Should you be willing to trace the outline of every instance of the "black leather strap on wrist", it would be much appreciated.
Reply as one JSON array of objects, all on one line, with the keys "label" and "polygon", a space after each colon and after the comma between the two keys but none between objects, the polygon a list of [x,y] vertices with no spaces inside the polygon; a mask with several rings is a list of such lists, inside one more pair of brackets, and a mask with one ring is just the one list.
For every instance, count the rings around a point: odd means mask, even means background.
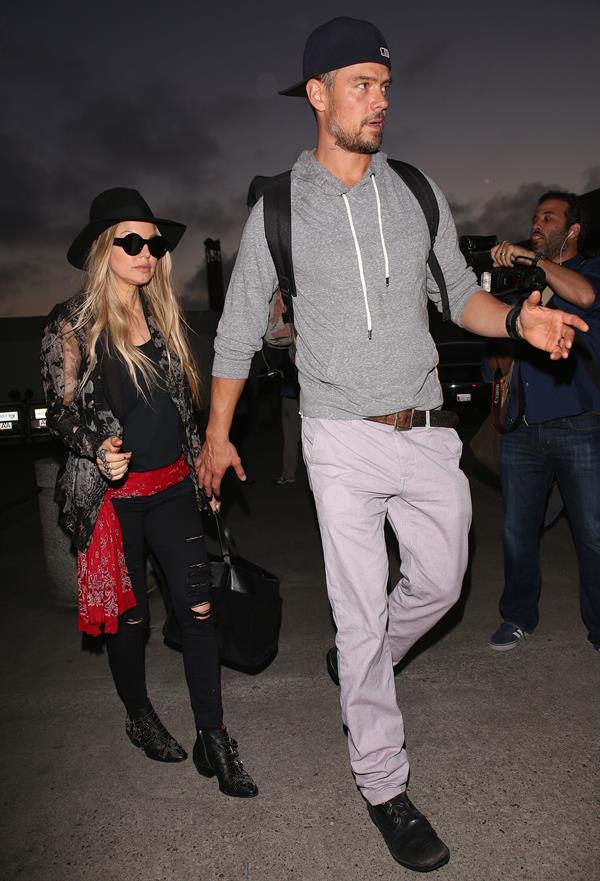
[{"label": "black leather strap on wrist", "polygon": [[534,257],[531,263],[531,268],[536,268],[539,262],[543,259],[547,259],[547,256],[544,251],[537,251],[534,253]]},{"label": "black leather strap on wrist", "polygon": [[522,300],[516,303],[509,311],[506,316],[505,324],[507,333],[510,338],[514,340],[521,340],[523,336],[519,333],[517,321],[520,315],[523,304]]}]

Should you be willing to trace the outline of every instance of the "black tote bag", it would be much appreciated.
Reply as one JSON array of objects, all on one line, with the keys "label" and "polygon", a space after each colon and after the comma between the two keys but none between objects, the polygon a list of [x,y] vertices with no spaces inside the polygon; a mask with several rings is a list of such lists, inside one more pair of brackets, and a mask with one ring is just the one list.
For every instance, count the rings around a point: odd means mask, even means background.
[{"label": "black tote bag", "polygon": [[265,668],[276,655],[281,619],[281,601],[278,578],[263,568],[239,556],[231,533],[219,514],[215,512],[214,520],[220,551],[220,556],[210,555],[210,564],[213,587],[212,596],[221,660],[230,666],[253,671]]}]

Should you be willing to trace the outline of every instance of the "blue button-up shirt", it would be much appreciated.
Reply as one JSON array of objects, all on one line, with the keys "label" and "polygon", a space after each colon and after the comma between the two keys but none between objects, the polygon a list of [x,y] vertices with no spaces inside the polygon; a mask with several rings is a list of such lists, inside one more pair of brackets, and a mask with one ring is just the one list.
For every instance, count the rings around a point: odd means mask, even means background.
[{"label": "blue button-up shirt", "polygon": [[511,384],[512,392],[508,410],[508,421],[514,420],[517,415],[518,402],[517,385],[520,376],[524,398],[524,416],[528,424],[546,422],[553,419],[572,416],[591,411],[600,411],[600,342],[600,258],[585,258],[579,254],[562,265],[581,274],[591,283],[597,298],[593,305],[585,310],[554,294],[548,306],[579,315],[589,324],[588,333],[577,333],[575,342],[569,358],[551,362],[548,354],[525,343],[518,343]]}]

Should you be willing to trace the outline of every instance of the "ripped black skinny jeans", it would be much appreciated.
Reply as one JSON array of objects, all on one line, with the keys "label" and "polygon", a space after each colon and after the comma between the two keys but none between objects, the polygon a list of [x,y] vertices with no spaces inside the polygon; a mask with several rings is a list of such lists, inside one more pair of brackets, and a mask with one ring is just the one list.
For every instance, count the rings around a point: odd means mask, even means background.
[{"label": "ripped black skinny jeans", "polygon": [[215,627],[212,614],[203,617],[191,609],[210,600],[210,583],[202,521],[197,508],[193,486],[189,477],[173,487],[151,496],[112,500],[121,526],[125,557],[137,604],[120,616],[118,633],[107,637],[107,647],[110,666],[117,690],[130,716],[140,715],[148,704],[145,676],[144,650],[149,617],[146,578],[146,547],[150,548],[160,564],[165,576],[176,617],[181,629],[183,661],[192,707],[197,728],[216,728],[222,724],[220,669]]}]

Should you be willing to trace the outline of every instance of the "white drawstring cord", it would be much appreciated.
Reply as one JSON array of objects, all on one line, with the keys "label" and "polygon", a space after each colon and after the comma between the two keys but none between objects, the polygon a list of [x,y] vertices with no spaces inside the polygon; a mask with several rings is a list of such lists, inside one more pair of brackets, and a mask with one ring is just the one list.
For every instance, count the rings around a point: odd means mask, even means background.
[{"label": "white drawstring cord", "polygon": [[380,199],[375,179],[373,172],[370,176],[374,189],[376,197],[378,216],[380,236],[384,256],[385,266],[385,275],[386,287],[389,287],[389,263],[387,250],[384,237],[383,230]]},{"label": "white drawstring cord", "polygon": [[345,204],[356,251],[363,294],[367,318],[368,338],[372,339],[372,330],[371,317],[368,300],[366,283],[364,275],[362,259],[360,250],[352,218],[349,202],[345,194],[341,194]]}]

